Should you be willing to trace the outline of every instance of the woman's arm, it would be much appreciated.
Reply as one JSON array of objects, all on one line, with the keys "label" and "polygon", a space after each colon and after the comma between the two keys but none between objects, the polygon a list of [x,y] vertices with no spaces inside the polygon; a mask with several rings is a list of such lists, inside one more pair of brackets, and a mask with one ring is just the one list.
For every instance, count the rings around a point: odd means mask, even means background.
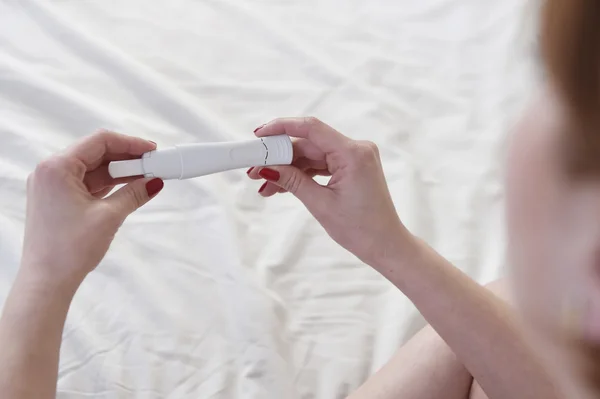
[{"label": "woman's arm", "polygon": [[64,324],[70,304],[79,284],[77,282],[61,281],[50,276],[42,277],[31,271],[30,265],[23,265],[8,296],[0,322],[0,362],[3,366],[0,370],[0,392],[2,397],[11,398],[55,398],[56,388],[59,352]]},{"label": "woman's arm", "polygon": [[[88,273],[94,269],[104,256],[118,229],[128,215],[147,202],[162,189],[162,181],[158,179],[149,180],[138,177],[114,180],[108,174],[107,162],[111,160],[130,159],[157,148],[153,142],[108,132],[102,132],[87,138],[62,154],[43,161],[29,177],[27,188],[27,211],[22,263],[0,319],[0,397],[13,399],[28,398],[54,398],[56,394],[58,363],[62,333],[67,313],[75,292]],[[116,184],[129,183],[113,194],[104,198]]]},{"label": "woman's arm", "polygon": [[520,329],[519,323],[509,305],[467,276],[419,239],[413,239],[399,244],[391,255],[372,266],[407,295],[431,325],[450,347],[490,398],[549,398],[560,398],[557,389],[540,360],[526,341]]},{"label": "woman's arm", "polygon": [[[421,241],[412,236],[401,223],[389,194],[377,148],[373,143],[351,140],[315,118],[277,119],[258,129],[257,135],[261,136],[285,133],[298,139],[294,144],[295,159],[292,166],[254,169],[249,173],[250,178],[264,178],[269,182],[259,192],[264,196],[270,196],[284,189],[298,197],[334,240],[385,276],[411,299],[427,320],[447,343],[491,398],[557,398],[550,379],[519,333],[517,322],[506,305],[452,265]],[[311,177],[317,174],[332,175],[327,186],[318,185]]]}]

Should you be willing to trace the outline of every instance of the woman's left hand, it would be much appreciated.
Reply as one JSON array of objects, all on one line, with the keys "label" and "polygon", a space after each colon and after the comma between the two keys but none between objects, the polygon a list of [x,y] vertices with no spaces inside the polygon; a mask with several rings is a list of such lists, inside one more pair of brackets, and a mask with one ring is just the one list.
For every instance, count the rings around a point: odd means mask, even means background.
[{"label": "woman's left hand", "polygon": [[[162,189],[164,183],[159,179],[147,179],[140,176],[112,180],[108,172],[108,165],[110,161],[138,158],[144,153],[156,149],[155,143],[143,139],[102,131],[84,139],[63,153],[51,157],[41,162],[29,177],[27,183],[27,206],[22,268],[51,281],[80,283],[86,275],[96,267],[107,251],[118,229],[128,215],[146,203]],[[111,195],[105,198],[116,185],[128,183]]]},{"label": "woman's left hand", "polygon": [[[399,253],[406,257],[414,251],[416,241],[400,220],[391,198],[384,174],[377,146],[371,142],[352,140],[326,124],[314,118],[283,118],[272,121],[256,130],[256,135],[260,137],[283,134],[294,137],[294,159],[291,166],[274,166],[253,168],[248,174],[251,179],[264,179],[268,181],[259,190],[261,195],[266,197],[285,190],[293,194],[301,201],[335,241],[368,264],[376,268],[380,267],[382,262]],[[320,185],[312,178],[317,175],[332,176],[326,185]]]}]

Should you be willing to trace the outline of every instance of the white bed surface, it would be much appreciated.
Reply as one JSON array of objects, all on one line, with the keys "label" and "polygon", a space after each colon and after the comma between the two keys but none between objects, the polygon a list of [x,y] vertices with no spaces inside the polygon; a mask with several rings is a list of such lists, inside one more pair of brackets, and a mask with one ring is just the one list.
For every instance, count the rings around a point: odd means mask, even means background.
[{"label": "white bed surface", "polygon": [[[24,218],[26,177],[39,160],[101,127],[151,139],[163,146],[192,142],[251,138],[253,128],[277,116],[315,115],[351,137],[378,142],[395,204],[406,224],[462,269],[483,283],[502,273],[504,242],[502,227],[502,160],[505,138],[533,88],[532,6],[521,0],[348,0],[62,1],[4,0],[0,4],[0,301],[5,299],[19,263]],[[202,398],[343,398],[385,362],[424,322],[410,302],[377,274],[335,245],[294,197],[283,195],[266,200],[255,194],[260,184],[248,180],[243,170],[187,181],[168,181],[162,194],[126,222],[102,264],[84,283],[71,308],[64,336],[59,377],[59,398],[189,397]]]}]

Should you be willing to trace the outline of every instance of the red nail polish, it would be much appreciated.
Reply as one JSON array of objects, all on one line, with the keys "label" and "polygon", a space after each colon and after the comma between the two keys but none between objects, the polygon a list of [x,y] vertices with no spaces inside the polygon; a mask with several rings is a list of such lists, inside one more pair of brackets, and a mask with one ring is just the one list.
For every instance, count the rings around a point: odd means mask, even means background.
[{"label": "red nail polish", "polygon": [[154,196],[159,192],[161,191],[164,186],[164,181],[159,178],[155,178],[146,183],[146,190],[149,197],[153,197]]},{"label": "red nail polish", "polygon": [[262,193],[266,187],[268,183],[269,182],[266,182],[259,188],[258,193]]},{"label": "red nail polish", "polygon": [[258,127],[254,130],[254,134],[255,133],[257,132],[265,126],[266,126],[266,124],[262,124],[262,125]]},{"label": "red nail polish", "polygon": [[277,182],[280,178],[280,174],[278,171],[268,168],[262,168],[258,173],[260,177],[261,177],[269,181]]},{"label": "red nail polish", "polygon": [[254,168],[255,167],[252,167],[248,169],[246,173],[249,174],[251,173]]}]

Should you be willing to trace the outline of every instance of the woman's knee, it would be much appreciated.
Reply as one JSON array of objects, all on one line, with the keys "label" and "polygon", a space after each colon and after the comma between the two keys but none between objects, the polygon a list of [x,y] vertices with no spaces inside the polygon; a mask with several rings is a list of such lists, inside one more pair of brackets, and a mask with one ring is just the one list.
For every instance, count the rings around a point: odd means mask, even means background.
[{"label": "woman's knee", "polygon": [[473,381],[471,388],[468,399],[489,399],[479,384],[474,380]]}]

